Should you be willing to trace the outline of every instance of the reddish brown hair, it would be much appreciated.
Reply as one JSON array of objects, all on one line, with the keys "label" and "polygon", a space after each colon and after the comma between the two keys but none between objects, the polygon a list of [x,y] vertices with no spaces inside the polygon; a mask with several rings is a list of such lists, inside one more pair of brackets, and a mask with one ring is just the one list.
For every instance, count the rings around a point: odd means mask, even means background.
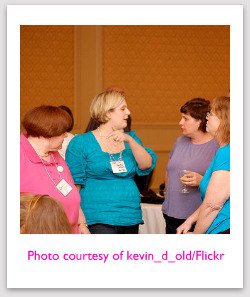
[{"label": "reddish brown hair", "polygon": [[45,105],[41,105],[32,109],[25,114],[22,124],[26,131],[28,135],[35,137],[43,137],[48,138],[61,135],[69,130],[72,124],[72,119],[70,115],[64,110],[56,106]]},{"label": "reddish brown hair", "polygon": [[61,204],[50,196],[45,195],[20,194],[20,227],[21,233],[26,234],[72,234],[72,228]]},{"label": "reddish brown hair", "polygon": [[222,96],[214,98],[211,104],[211,112],[215,114],[219,119],[220,120],[220,124],[218,129],[215,134],[215,137],[219,144],[229,144],[230,142],[230,97]]},{"label": "reddish brown hair", "polygon": [[59,108],[61,108],[61,109],[66,111],[70,116],[72,120],[72,122],[70,126],[67,131],[68,132],[70,132],[74,127],[74,118],[73,114],[71,110],[68,106],[62,105],[60,105]]}]

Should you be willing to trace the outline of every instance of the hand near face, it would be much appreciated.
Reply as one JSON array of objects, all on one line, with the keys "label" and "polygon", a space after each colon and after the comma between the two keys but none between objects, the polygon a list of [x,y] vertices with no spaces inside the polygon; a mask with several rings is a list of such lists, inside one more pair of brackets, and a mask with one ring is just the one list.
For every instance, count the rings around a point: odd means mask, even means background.
[{"label": "hand near face", "polygon": [[196,187],[200,185],[200,182],[203,176],[196,172],[188,171],[187,172],[181,179],[181,182],[186,185],[189,186]]},{"label": "hand near face", "polygon": [[120,143],[125,142],[129,142],[131,137],[131,136],[127,135],[129,134],[124,133],[124,130],[123,129],[119,130],[115,130],[113,127],[113,132],[111,132],[108,136],[108,138],[114,140],[112,141]]}]

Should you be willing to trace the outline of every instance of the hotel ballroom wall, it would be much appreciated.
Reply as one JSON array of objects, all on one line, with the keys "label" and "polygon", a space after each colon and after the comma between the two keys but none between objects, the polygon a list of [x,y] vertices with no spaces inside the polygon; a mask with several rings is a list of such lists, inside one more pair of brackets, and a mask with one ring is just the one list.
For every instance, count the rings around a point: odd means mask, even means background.
[{"label": "hotel ballroom wall", "polygon": [[186,101],[195,97],[203,97],[211,100],[214,96],[226,94],[230,86],[230,26],[149,26],[49,26],[31,26],[21,25],[20,30],[20,66],[21,108],[20,113],[21,119],[27,110],[40,104],[67,105],[71,108],[75,116],[76,123],[73,133],[80,133],[84,130],[89,119],[89,105],[95,94],[110,86],[115,85],[122,87],[127,95],[127,101],[132,117],[132,126],[145,145],[151,147],[159,157],[150,188],[156,190],[163,181],[169,153],[176,139],[180,134],[178,123],[180,118],[179,108]]}]

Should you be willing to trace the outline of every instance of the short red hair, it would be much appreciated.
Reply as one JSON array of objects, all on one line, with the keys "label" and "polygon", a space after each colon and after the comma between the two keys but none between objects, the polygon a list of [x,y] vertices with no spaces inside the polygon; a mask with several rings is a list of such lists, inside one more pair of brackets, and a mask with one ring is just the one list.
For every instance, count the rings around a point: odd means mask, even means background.
[{"label": "short red hair", "polygon": [[56,106],[46,105],[42,105],[32,109],[25,114],[22,124],[26,131],[28,135],[35,137],[43,137],[48,138],[61,135],[68,131],[68,130],[72,124],[72,119],[68,113],[64,110]]}]

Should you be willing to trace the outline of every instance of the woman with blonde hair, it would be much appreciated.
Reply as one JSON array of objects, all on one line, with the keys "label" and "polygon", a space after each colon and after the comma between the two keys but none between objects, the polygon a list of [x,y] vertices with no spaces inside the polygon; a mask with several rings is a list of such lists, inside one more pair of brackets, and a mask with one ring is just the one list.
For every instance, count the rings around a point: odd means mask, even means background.
[{"label": "woman with blonde hair", "polygon": [[72,228],[69,222],[62,206],[58,201],[47,195],[40,195],[24,194],[20,194],[20,233],[25,234],[72,234]]},{"label": "woman with blonde hair", "polygon": [[144,147],[140,139],[136,136],[135,131],[124,132],[130,113],[128,109],[124,93],[111,89],[113,90],[107,90],[97,95],[93,100],[90,108],[91,118],[99,124],[98,128],[83,134],[76,135],[71,141],[66,152],[66,161],[69,167],[75,183],[80,188],[81,202],[81,206],[85,214],[88,226],[91,233],[113,234],[138,233],[139,224],[143,223],[140,202],[140,194],[134,180],[135,174],[142,175],[147,175],[152,171],[155,166],[157,157],[151,149]]},{"label": "woman with blonde hair", "polygon": [[214,136],[220,146],[215,156],[202,179],[200,183],[200,188],[202,203],[200,207],[190,216],[187,219],[182,225],[177,228],[177,234],[186,233],[190,233],[191,226],[195,223],[195,227],[193,233],[222,234],[226,234],[230,233],[230,97],[216,97],[211,104],[211,110],[207,115],[207,131]]}]

